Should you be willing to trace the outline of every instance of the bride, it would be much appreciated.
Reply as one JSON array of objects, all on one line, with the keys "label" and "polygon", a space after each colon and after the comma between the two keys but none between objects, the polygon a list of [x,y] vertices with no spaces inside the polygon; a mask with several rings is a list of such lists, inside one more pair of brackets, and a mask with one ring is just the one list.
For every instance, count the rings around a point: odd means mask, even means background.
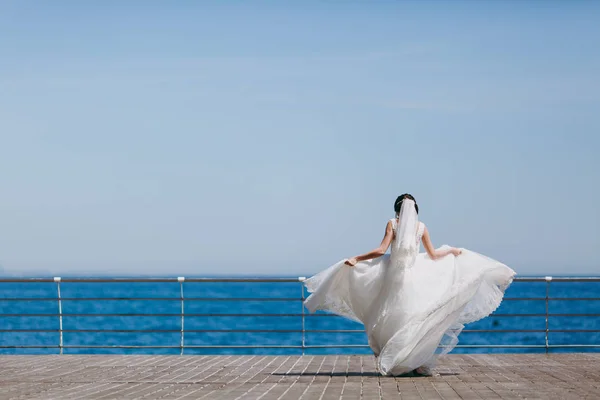
[{"label": "bride", "polygon": [[[311,313],[320,310],[332,312],[363,324],[367,333],[369,345],[375,355],[377,369],[384,375],[400,375],[412,372],[421,375],[431,375],[437,357],[452,350],[458,341],[458,336],[464,324],[476,321],[492,313],[500,304],[506,289],[512,281],[515,271],[499,262],[471,251],[445,246],[434,249],[427,228],[418,218],[418,206],[412,194],[405,194],[398,197],[393,205],[397,216],[388,221],[385,236],[379,247],[371,252],[342,261],[306,280],[305,285],[311,294],[304,303]],[[418,253],[421,241],[427,253]],[[391,244],[391,254],[385,254]]]}]

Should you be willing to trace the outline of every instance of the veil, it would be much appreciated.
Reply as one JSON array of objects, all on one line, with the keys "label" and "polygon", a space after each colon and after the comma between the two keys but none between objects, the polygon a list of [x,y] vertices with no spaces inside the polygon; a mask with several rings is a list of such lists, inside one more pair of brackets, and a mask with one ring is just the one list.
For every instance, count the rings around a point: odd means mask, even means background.
[{"label": "veil", "polygon": [[402,252],[411,252],[418,251],[417,247],[416,236],[418,224],[418,215],[416,211],[415,203],[412,199],[405,198],[402,203],[398,218],[399,220],[396,233],[396,248]]}]

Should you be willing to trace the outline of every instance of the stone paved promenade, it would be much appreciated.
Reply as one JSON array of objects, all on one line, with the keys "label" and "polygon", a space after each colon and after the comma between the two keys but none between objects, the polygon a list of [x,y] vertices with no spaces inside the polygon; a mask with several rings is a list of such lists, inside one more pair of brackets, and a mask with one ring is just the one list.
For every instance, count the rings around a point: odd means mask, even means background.
[{"label": "stone paved promenade", "polygon": [[289,399],[556,399],[600,399],[600,353],[555,354],[450,355],[443,358],[436,370],[440,376],[428,377],[381,377],[375,372],[373,358],[368,356],[146,356],[125,355],[0,356],[0,399]]}]

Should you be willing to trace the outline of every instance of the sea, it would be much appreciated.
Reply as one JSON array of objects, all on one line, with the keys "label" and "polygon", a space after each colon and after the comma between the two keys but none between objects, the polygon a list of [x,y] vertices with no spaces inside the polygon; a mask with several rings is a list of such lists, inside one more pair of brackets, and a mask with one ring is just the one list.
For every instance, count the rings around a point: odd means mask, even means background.
[{"label": "sea", "polygon": [[[308,296],[300,282],[184,282],[184,297],[197,299],[184,301],[185,315],[184,322],[184,345],[183,354],[269,354],[278,355],[311,354],[371,354],[362,325],[340,317],[320,312],[310,315],[306,309],[303,319],[302,295]],[[62,301],[63,354],[181,354],[181,319],[180,284],[176,282],[98,283],[63,282],[60,286]],[[456,347],[452,353],[576,352],[600,352],[600,300],[600,282],[551,282],[549,296],[557,299],[548,302],[548,343],[550,347],[546,350],[546,282],[527,282],[515,281],[509,288],[501,305],[491,316],[466,326],[459,338],[459,345],[472,347]],[[57,294],[57,285],[51,282],[21,283],[0,283],[0,354],[58,354],[60,339]],[[105,314],[136,314],[136,316],[109,316]],[[214,314],[243,314],[239,316],[219,316]],[[100,300],[111,298],[127,298],[132,300]],[[259,316],[255,314],[278,314],[274,316]],[[491,345],[516,347],[478,347]],[[46,348],[34,348],[30,346],[50,346]],[[552,347],[565,344],[572,347]],[[360,347],[339,347],[348,345]]]}]

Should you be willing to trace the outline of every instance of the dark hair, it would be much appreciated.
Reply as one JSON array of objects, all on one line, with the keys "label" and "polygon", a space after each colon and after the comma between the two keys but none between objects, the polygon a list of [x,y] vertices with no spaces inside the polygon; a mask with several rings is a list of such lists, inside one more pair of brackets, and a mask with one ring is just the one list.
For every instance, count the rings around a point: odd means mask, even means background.
[{"label": "dark hair", "polygon": [[409,199],[414,201],[415,203],[415,208],[418,215],[419,210],[418,206],[414,197],[410,194],[406,193],[399,196],[398,197],[394,203],[394,209],[396,213],[399,213],[404,199]]}]

